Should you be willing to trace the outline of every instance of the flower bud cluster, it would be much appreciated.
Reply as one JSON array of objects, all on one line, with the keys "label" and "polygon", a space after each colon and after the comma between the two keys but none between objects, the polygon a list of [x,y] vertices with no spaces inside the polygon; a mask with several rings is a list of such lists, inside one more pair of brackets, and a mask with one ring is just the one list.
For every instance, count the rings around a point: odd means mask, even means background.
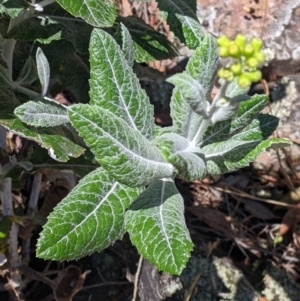
[{"label": "flower bud cluster", "polygon": [[236,77],[238,77],[238,83],[241,87],[245,88],[249,87],[251,83],[260,81],[262,77],[261,71],[256,69],[265,61],[265,57],[262,51],[263,41],[258,38],[252,38],[249,43],[244,35],[238,34],[233,41],[227,37],[223,35],[217,39],[217,43],[219,47],[219,53],[220,57],[225,58],[231,58],[231,62],[229,66],[225,68],[221,68],[218,73],[219,77],[224,79],[228,81],[232,81]]}]

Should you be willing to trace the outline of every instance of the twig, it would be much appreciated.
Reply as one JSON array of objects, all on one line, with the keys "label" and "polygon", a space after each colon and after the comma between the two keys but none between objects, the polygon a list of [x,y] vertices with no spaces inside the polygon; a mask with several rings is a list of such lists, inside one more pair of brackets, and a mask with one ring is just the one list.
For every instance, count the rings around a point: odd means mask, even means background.
[{"label": "twig", "polygon": [[191,299],[193,291],[194,291],[198,281],[202,273],[200,272],[199,272],[194,279],[191,285],[188,289],[186,293],[185,294],[185,301],[189,301]]},{"label": "twig", "polygon": [[38,280],[36,281],[42,282],[50,286],[53,290],[53,292],[56,288],[56,283],[42,274],[36,271],[28,266],[23,264],[19,264],[16,268],[27,277],[33,280]]},{"label": "twig", "polygon": [[6,128],[5,128],[0,125],[0,152],[1,150],[1,149],[5,151],[7,151],[6,140],[6,135],[7,131]]},{"label": "twig", "polygon": [[134,286],[133,296],[132,301],[136,301],[137,294],[138,288],[138,284],[141,271],[143,261],[143,257],[141,255],[138,263],[138,266],[135,277]]},{"label": "twig", "polygon": [[282,203],[282,202],[270,199],[266,199],[254,196],[251,195],[242,191],[235,189],[231,187],[232,190],[231,190],[227,188],[218,187],[214,187],[216,190],[227,193],[240,196],[243,197],[259,201],[266,203],[272,204],[280,206],[293,208],[296,205],[285,204],[287,203]]},{"label": "twig", "polygon": [[149,24],[148,8],[148,3],[144,3],[144,19],[146,24]]},{"label": "twig", "polygon": [[[18,232],[19,228],[18,224],[13,222],[9,234],[8,246],[9,262],[10,278],[10,282],[14,288],[22,286],[22,282],[21,275],[13,271],[13,267],[19,264],[20,260],[18,252]],[[13,211],[13,206],[11,189],[12,179],[10,178],[6,178],[1,181],[0,189],[2,204],[2,211],[4,216],[13,216],[14,212]],[[17,293],[16,297],[19,299],[19,295]]]},{"label": "twig", "polygon": [[133,283],[126,281],[122,282],[122,281],[118,282],[110,282],[100,283],[92,285],[86,286],[81,289],[81,291],[84,290],[92,289],[105,286],[109,286],[126,285],[130,285]]},{"label": "twig", "polygon": [[[43,173],[37,172],[34,176],[33,185],[30,196],[29,202],[28,209],[26,213],[26,216],[32,216],[39,210],[37,210],[39,195],[41,189],[41,185]],[[30,238],[28,239],[23,241],[22,246],[22,252],[23,262],[29,262],[30,258],[29,253],[30,255],[30,244],[31,240]]]}]

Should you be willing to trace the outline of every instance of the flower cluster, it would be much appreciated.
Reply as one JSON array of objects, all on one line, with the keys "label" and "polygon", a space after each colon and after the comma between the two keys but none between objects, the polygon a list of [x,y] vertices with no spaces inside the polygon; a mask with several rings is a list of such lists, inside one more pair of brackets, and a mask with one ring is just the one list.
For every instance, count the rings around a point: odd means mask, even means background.
[{"label": "flower cluster", "polygon": [[223,35],[217,39],[217,43],[219,47],[219,53],[220,57],[225,58],[231,58],[231,62],[228,67],[220,69],[218,73],[219,77],[224,79],[228,81],[232,81],[236,75],[238,78],[238,84],[244,88],[249,87],[251,83],[260,81],[262,76],[261,71],[256,69],[265,61],[265,57],[262,51],[261,51],[263,44],[262,40],[258,38],[254,38],[248,43],[246,38],[244,35],[238,34],[233,41],[227,37]]}]

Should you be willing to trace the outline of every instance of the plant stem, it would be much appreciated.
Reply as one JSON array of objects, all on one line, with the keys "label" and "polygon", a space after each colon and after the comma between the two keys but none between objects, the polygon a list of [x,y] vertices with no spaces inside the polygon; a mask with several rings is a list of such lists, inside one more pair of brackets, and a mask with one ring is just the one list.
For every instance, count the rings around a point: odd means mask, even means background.
[{"label": "plant stem", "polygon": [[41,94],[31,90],[18,85],[16,85],[13,87],[14,91],[24,94],[32,98],[34,98],[34,99],[39,97],[42,96]]},{"label": "plant stem", "polygon": [[215,96],[211,104],[209,115],[211,117],[213,115],[215,107],[219,100],[223,97],[225,97],[225,93],[228,86],[230,82],[224,80],[221,84],[220,88],[218,92]]},{"label": "plant stem", "polygon": [[41,14],[37,14],[39,15],[32,15],[31,18],[40,18],[42,17],[51,19],[56,20],[63,20],[67,21],[78,22],[85,23],[85,21],[81,19],[79,19],[68,17],[59,16],[51,15]]},{"label": "plant stem", "polygon": [[215,96],[210,106],[209,115],[210,116],[206,119],[204,119],[199,128],[194,138],[191,143],[193,146],[197,146],[200,142],[208,126],[210,125],[212,116],[215,111],[216,105],[221,98],[225,96],[225,93],[229,83],[228,81],[223,81],[221,84],[221,86],[218,92]]}]

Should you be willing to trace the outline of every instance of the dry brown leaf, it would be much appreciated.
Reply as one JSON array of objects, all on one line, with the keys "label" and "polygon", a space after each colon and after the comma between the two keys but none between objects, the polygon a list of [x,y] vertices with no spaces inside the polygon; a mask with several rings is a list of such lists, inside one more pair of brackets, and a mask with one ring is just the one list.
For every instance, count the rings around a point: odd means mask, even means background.
[{"label": "dry brown leaf", "polygon": [[211,228],[217,232],[221,233],[227,237],[232,237],[232,232],[231,225],[232,221],[229,221],[226,215],[223,213],[215,209],[200,207],[187,207],[187,210],[204,222]]},{"label": "dry brown leaf", "polygon": [[55,290],[54,291],[56,301],[72,301],[73,297],[76,293],[80,291],[83,286],[86,275],[90,272],[88,271],[81,273],[81,271],[77,266],[71,265],[65,270],[60,274],[57,280],[57,285]]},{"label": "dry brown leaf", "polygon": [[242,199],[244,200],[240,200],[245,204],[245,209],[251,213],[254,216],[260,219],[268,220],[269,219],[278,219],[278,218],[274,213],[261,203],[247,199]]}]

